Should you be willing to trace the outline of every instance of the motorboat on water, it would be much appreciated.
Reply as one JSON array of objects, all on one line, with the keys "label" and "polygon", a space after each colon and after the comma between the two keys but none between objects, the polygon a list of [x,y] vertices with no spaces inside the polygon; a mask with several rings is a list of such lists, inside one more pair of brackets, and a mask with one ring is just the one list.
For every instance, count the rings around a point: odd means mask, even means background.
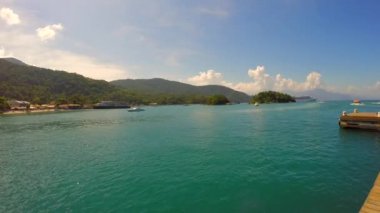
[{"label": "motorboat on water", "polygon": [[102,101],[98,103],[93,106],[94,109],[118,109],[129,108],[131,107],[127,104],[122,102],[114,101]]},{"label": "motorboat on water", "polygon": [[144,109],[137,107],[133,107],[129,109],[128,108],[128,112],[135,112],[146,111]]},{"label": "motorboat on water", "polygon": [[365,105],[358,99],[354,99],[352,103],[350,104],[354,106],[358,106]]},{"label": "motorboat on water", "polygon": [[259,104],[260,103],[256,102],[255,101],[254,106],[259,106]]}]

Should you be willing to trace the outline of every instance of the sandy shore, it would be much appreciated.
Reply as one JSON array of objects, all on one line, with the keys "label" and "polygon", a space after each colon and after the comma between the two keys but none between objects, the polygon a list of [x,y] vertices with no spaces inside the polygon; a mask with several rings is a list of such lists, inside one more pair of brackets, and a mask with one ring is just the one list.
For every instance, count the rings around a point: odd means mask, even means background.
[{"label": "sandy shore", "polygon": [[30,111],[24,110],[17,110],[4,112],[3,115],[15,115],[22,114],[39,113],[56,112],[65,111],[69,111],[67,110],[61,110],[49,109],[46,109],[42,110],[28,110]]}]

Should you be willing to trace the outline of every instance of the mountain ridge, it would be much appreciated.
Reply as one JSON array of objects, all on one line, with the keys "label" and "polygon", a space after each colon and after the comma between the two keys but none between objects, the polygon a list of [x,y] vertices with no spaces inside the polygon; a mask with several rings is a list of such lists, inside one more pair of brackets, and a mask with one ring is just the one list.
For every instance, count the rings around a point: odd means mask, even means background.
[{"label": "mountain ridge", "polygon": [[45,103],[62,98],[63,99],[75,96],[80,99],[84,98],[97,100],[99,98],[105,95],[116,91],[116,87],[103,80],[94,80],[75,73],[70,73],[63,71],[58,71],[42,68],[26,65],[25,63],[21,64],[17,61],[6,59],[0,59],[0,96],[13,99],[18,99],[36,102],[40,102]]},{"label": "mountain ridge", "polygon": [[[117,98],[117,94],[124,96],[134,96],[137,92],[137,96],[149,96],[148,100],[153,100],[155,96],[162,96],[162,94],[169,94],[178,98],[181,96],[208,96],[218,94],[224,95],[232,102],[249,102],[251,97],[245,93],[220,85],[212,85],[196,86],[185,83],[161,78],[143,79],[121,79],[108,82],[103,80],[95,80],[78,74],[37,67],[29,65],[16,58],[0,58],[0,96],[12,98],[26,99],[31,96],[37,96],[50,91],[53,91],[52,97],[45,97],[44,99],[48,100],[56,98],[59,96],[70,96],[75,95],[80,96],[83,94],[92,98],[97,97],[96,100],[100,98]],[[288,92],[295,96],[310,96],[320,100],[351,100],[354,98],[366,99],[362,97],[356,97],[346,94],[327,91],[323,89],[316,89],[312,90],[299,92]],[[128,91],[121,91],[117,88],[122,88]],[[43,80],[47,75],[48,79]],[[136,97],[131,98],[136,101]],[[78,87],[77,84],[82,85]]]},{"label": "mountain ridge", "polygon": [[[179,82],[156,78],[157,79],[145,79],[137,80],[137,82],[144,82],[138,86],[148,89],[130,89],[115,85],[110,82],[102,80],[96,80],[74,73],[54,70],[32,66],[26,64],[17,59],[11,58],[0,58],[0,95],[10,99],[16,99],[29,101],[37,103],[43,103],[54,102],[63,100],[69,102],[92,103],[103,100],[112,100],[123,101],[137,104],[153,102],[161,104],[203,103],[206,102],[207,96],[211,95],[220,94],[230,97],[232,102],[248,102],[249,96],[243,93],[221,86],[209,86],[197,87]],[[152,84],[159,88],[164,88],[163,92],[157,89],[153,90],[149,84]],[[181,91],[182,88],[184,92],[170,92],[173,91]]]},{"label": "mountain ridge", "polygon": [[180,94],[189,94],[193,95],[197,94],[210,96],[208,95],[222,94],[226,96],[230,101],[235,102],[249,102],[250,96],[242,92],[234,90],[230,88],[224,86],[218,85],[212,85],[196,86],[176,81],[168,80],[160,78],[153,78],[151,79],[127,79],[111,81],[110,83],[114,85],[118,86],[135,91],[147,92],[160,93],[166,93],[179,95]]},{"label": "mountain ridge", "polygon": [[5,60],[11,63],[19,65],[29,66],[29,65],[18,59],[13,57],[7,57],[3,58],[0,58],[1,59]]}]

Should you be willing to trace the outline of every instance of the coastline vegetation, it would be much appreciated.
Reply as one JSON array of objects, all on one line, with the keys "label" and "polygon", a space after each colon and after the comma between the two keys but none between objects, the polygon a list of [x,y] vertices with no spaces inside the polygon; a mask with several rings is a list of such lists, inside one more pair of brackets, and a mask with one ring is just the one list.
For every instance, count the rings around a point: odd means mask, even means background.
[{"label": "coastline vegetation", "polygon": [[8,105],[7,101],[5,97],[0,97],[0,113],[3,112],[5,112],[9,110],[10,108],[9,103]]},{"label": "coastline vegetation", "polygon": [[229,101],[234,103],[243,102],[249,102],[251,97],[246,94],[245,93],[233,90],[230,88],[219,85],[212,85],[196,86],[180,82],[157,78],[152,79],[128,79],[112,81],[110,82],[111,84],[125,89],[129,91],[134,91],[139,93],[160,95],[163,94],[172,96],[177,97],[185,96],[191,99],[199,99],[195,97],[207,97],[219,94],[226,96]]},{"label": "coastline vegetation", "polygon": [[[127,103],[131,105],[147,105],[153,103],[160,105],[183,104],[207,104],[211,101],[209,97],[215,94],[222,94],[229,97],[238,97],[237,101],[247,97],[246,102],[250,97],[243,93],[224,87],[214,85],[207,87],[192,88],[196,86],[176,82],[154,79],[135,83],[145,86],[155,84],[154,87],[150,87],[146,90],[139,90],[128,88],[102,80],[94,80],[74,73],[70,73],[62,71],[57,71],[26,65],[15,64],[0,58],[0,95],[8,100],[18,100],[27,101],[34,105],[41,105],[45,104],[54,105],[69,104],[90,105],[104,101],[117,101]],[[162,88],[160,90],[154,88]],[[212,104],[214,99],[211,99]]]},{"label": "coastline vegetation", "polygon": [[260,103],[258,104],[267,103],[286,103],[295,102],[295,99],[291,96],[288,94],[279,92],[271,91],[263,91],[265,92],[261,92],[253,96],[251,100],[251,103]]},{"label": "coastline vegetation", "polygon": [[207,102],[208,105],[224,105],[229,103],[230,101],[225,97],[227,96],[222,95],[218,94],[220,95],[215,95],[208,97]]},{"label": "coastline vegetation", "polygon": [[[15,64],[5,60],[0,59],[0,112],[8,111],[11,107],[7,101],[14,100],[26,101],[38,108],[42,105],[54,106],[57,108],[61,105],[68,105],[73,104],[82,108],[92,108],[93,105],[102,101],[114,101],[126,103],[129,105],[148,105],[153,103],[157,105],[192,104],[223,105],[232,102],[248,101],[250,97],[245,94],[223,86],[211,85],[201,87],[197,87],[178,82],[170,81],[163,79],[131,80],[122,80],[111,82],[91,79],[74,73],[70,73],[63,71],[57,71],[26,65]],[[252,103],[282,103],[295,102],[294,98],[287,94],[273,91],[267,91],[256,94],[250,101]]]}]

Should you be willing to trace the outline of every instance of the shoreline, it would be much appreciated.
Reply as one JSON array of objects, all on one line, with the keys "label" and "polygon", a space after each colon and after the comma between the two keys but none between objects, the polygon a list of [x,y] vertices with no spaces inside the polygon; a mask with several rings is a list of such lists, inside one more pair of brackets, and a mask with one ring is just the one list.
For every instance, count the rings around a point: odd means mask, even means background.
[{"label": "shoreline", "polygon": [[0,114],[1,115],[18,115],[33,114],[46,113],[63,112],[75,111],[77,110],[60,109],[44,109],[42,110],[18,110],[8,111],[1,113]]}]

